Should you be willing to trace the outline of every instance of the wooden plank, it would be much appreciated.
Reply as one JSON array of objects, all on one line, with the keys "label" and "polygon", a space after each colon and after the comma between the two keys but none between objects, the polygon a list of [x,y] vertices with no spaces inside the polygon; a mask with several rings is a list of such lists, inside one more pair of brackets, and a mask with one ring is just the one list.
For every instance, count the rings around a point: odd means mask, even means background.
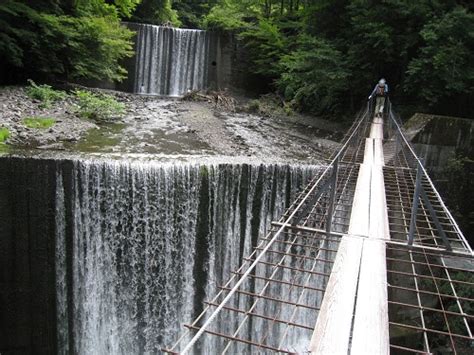
[{"label": "wooden plank", "polygon": [[359,268],[360,264],[363,239],[343,237],[341,241],[333,268],[328,283],[311,341],[310,346],[311,353],[324,355],[329,354],[339,354],[347,355],[352,324],[353,313]]},{"label": "wooden plank", "polygon": [[[383,171],[384,160],[382,139],[373,139],[374,151],[370,185],[370,198],[369,207],[370,211],[369,226],[369,237],[378,238],[383,238],[390,239],[388,218]],[[377,124],[371,124],[380,128],[383,136],[383,125],[380,118],[375,118],[381,121]],[[385,260],[383,264],[385,266]]]},{"label": "wooden plank", "polygon": [[[359,282],[357,293],[357,302],[355,312],[351,350],[352,354],[389,354],[389,336],[388,315],[385,243],[377,238],[389,238],[389,231],[383,172],[383,162],[382,139],[373,138],[374,150],[373,161],[371,167],[370,195],[369,208],[369,239],[364,240],[361,263]],[[376,137],[381,133],[377,130],[371,131]],[[377,124],[381,129],[383,124]]]},{"label": "wooden plank", "polygon": [[374,149],[374,164],[379,164],[384,165],[384,156],[382,139],[373,139]]},{"label": "wooden plank", "polygon": [[374,118],[374,120],[372,124],[371,125],[370,134],[370,138],[381,139],[383,139],[383,120],[379,118]]},{"label": "wooden plank", "polygon": [[369,207],[370,211],[369,216],[369,238],[384,238],[388,239],[390,238],[386,199],[383,172],[381,164],[372,165],[370,195]]},{"label": "wooden plank", "polygon": [[389,337],[388,316],[387,293],[387,286],[385,262],[385,245],[384,241],[365,239],[363,247],[357,296],[351,350],[351,354],[389,354]]},{"label": "wooden plank", "polygon": [[[353,235],[368,235],[369,239],[343,237],[336,258],[324,297],[310,344],[310,351],[314,354],[385,354],[389,354],[388,313],[386,277],[385,242],[377,238],[389,238],[388,220],[382,168],[384,163],[382,140],[383,136],[383,125],[381,119],[376,118],[371,126],[370,137],[366,139],[363,164],[360,165],[353,203],[348,234]],[[353,333],[351,339],[351,328]]]},{"label": "wooden plank", "polygon": [[373,143],[373,139],[367,138],[366,139],[364,153],[364,159],[363,163],[367,164],[371,164],[371,163],[373,160],[374,148]]},{"label": "wooden plank", "polygon": [[[310,345],[310,351],[314,354],[347,354],[352,326],[353,312],[356,297],[358,276],[363,242],[363,238],[342,237],[335,261],[322,303]],[[369,197],[371,166],[367,164],[362,164],[359,169],[359,173],[356,185],[348,234],[355,234],[368,235],[369,229]],[[366,140],[365,155],[373,158],[373,147],[372,140]]]},{"label": "wooden plank", "polygon": [[363,235],[368,235],[369,231],[369,202],[370,190],[371,170],[371,166],[364,163],[359,167],[359,173],[356,185],[350,221],[348,233],[350,234]]}]

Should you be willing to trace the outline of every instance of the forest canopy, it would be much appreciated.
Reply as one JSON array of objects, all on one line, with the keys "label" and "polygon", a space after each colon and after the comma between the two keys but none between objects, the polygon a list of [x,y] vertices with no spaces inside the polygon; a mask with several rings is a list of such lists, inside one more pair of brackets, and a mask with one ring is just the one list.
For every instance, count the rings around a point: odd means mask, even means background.
[{"label": "forest canopy", "polygon": [[70,80],[82,78],[104,80],[123,80],[126,76],[126,70],[119,65],[121,60],[134,54],[130,39],[134,33],[120,24],[121,19],[130,16],[140,0],[117,0],[112,2],[101,0],[70,0],[66,1],[56,0],[8,0],[0,4],[0,63],[4,71],[2,75],[13,75],[24,79],[29,77],[47,79],[53,78]]},{"label": "forest canopy", "polygon": [[132,32],[120,25],[121,21],[130,21],[206,29],[233,34],[238,44],[247,53],[240,64],[295,109],[318,114],[327,114],[352,111],[357,108],[375,83],[382,76],[386,78],[394,95],[405,104],[439,113],[473,115],[474,81],[474,63],[472,59],[474,44],[474,15],[469,1],[449,0],[422,0],[414,1],[392,0],[107,0],[8,0],[0,3],[0,63],[5,72],[18,74],[22,77],[73,79],[82,78],[122,80],[127,74],[120,64],[123,59],[132,55]]}]

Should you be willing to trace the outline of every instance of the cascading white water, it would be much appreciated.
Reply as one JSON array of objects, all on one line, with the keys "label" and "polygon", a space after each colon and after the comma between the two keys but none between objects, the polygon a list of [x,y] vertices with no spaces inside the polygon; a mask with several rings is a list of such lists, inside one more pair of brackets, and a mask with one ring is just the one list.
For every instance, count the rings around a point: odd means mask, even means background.
[{"label": "cascading white water", "polygon": [[185,94],[189,90],[205,89],[208,83],[208,72],[211,38],[209,33],[201,30],[183,29],[143,24],[138,26],[136,45],[136,58],[135,93],[173,96],[177,96]]},{"label": "cascading white water", "polygon": [[[162,346],[170,345],[183,330],[183,324],[188,323],[203,309],[202,301],[216,293],[216,285],[222,284],[240,264],[242,255],[249,255],[256,232],[265,233],[273,219],[277,218],[315,171],[312,167],[273,165],[204,165],[192,164],[162,165],[155,163],[142,163],[82,161],[75,162],[70,183],[71,190],[65,189],[66,179],[59,170],[57,181],[56,209],[58,306],[58,341],[61,354],[73,349],[76,354],[124,354],[157,353]],[[72,240],[71,281],[71,297],[66,294],[64,269],[67,240]],[[64,202],[72,199],[68,213]],[[73,309],[65,309],[69,303]],[[67,224],[72,235],[68,235]]]},{"label": "cascading white water", "polygon": [[55,224],[56,237],[55,258],[56,293],[56,318],[58,326],[57,329],[57,338],[58,348],[61,354],[68,354],[69,335],[67,286],[67,263],[66,242],[65,238],[66,232],[65,201],[65,196],[64,192],[63,179],[61,175],[57,173],[56,184],[56,195]]}]

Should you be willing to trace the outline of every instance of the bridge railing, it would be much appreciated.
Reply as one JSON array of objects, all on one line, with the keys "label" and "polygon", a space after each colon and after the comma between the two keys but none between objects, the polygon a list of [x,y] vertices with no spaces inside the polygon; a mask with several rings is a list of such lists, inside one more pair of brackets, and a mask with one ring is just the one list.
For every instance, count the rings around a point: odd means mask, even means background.
[{"label": "bridge railing", "polygon": [[419,158],[407,135],[410,135],[403,128],[400,118],[394,110],[391,103],[388,99],[386,113],[388,138],[385,145],[385,151],[386,166],[397,171],[393,173],[399,186],[406,182],[405,189],[413,190],[411,196],[409,222],[407,226],[406,240],[409,245],[415,245],[430,246],[445,249],[449,251],[459,251],[472,254],[472,250],[463,233],[459,227],[429,175],[421,158]]},{"label": "bridge railing", "polygon": [[[234,273],[210,303],[215,307],[212,312],[208,305],[188,328],[196,331],[189,341],[190,330],[184,333],[173,347],[162,350],[171,353],[175,352],[182,346],[179,352],[183,354],[190,352],[193,347],[203,334],[207,332],[222,310],[228,309],[228,305],[234,295],[238,294],[239,290],[254,272],[259,263],[264,263],[264,259],[273,245],[281,239],[287,229],[296,227],[302,220],[307,220],[307,207],[313,208],[315,200],[319,200],[324,193],[326,197],[325,210],[323,214],[324,221],[320,221],[320,226],[324,226],[324,229],[311,229],[328,237],[334,233],[330,230],[333,223],[334,208],[336,197],[336,190],[343,190],[344,177],[340,177],[341,166],[356,161],[359,155],[363,154],[365,137],[364,133],[368,126],[370,115],[370,108],[368,104],[367,107],[359,113],[351,128],[344,138],[339,149],[333,155],[329,164],[322,169],[320,173],[316,175],[304,190],[289,208],[280,220],[274,224],[278,229],[269,233],[262,243],[256,247],[249,257],[245,258],[241,267]],[[219,305],[216,301],[220,300]]]},{"label": "bridge railing", "polygon": [[423,159],[418,156],[411,142],[417,132],[409,127],[405,129],[399,117],[388,102],[386,114],[387,123],[387,136],[384,145],[386,167],[384,173],[391,238],[399,241],[386,243],[390,341],[391,349],[405,353],[435,353],[442,350],[451,353],[469,353],[473,343],[470,306],[474,302],[469,291],[473,286],[473,255],[472,250],[425,168]]},{"label": "bridge railing", "polygon": [[[257,266],[269,265],[273,268],[270,276],[264,276],[266,284],[261,291],[252,293],[252,297],[259,299],[267,289],[268,281],[285,282],[273,279],[276,271],[284,265],[283,259],[287,252],[277,251],[275,246],[281,243],[291,249],[295,244],[283,238],[290,229],[299,233],[308,232],[316,233],[312,239],[318,239],[323,243],[315,249],[319,251],[329,247],[324,238],[338,238],[348,232],[334,230],[335,221],[337,212],[335,206],[340,206],[340,198],[348,191],[347,184],[355,183],[354,179],[365,148],[365,140],[372,116],[372,109],[370,101],[359,114],[343,140],[340,147],[332,156],[329,164],[322,168],[288,209],[278,222],[272,223],[274,228],[256,247],[249,257],[245,258],[240,266],[206,307],[172,348],[163,350],[171,352],[189,353],[205,332],[232,341],[238,341],[265,349],[264,344],[237,338],[243,323],[253,313],[256,301],[252,301],[250,308],[242,312],[246,315],[233,334],[226,334],[213,330],[212,326],[215,321],[223,318],[224,311],[230,310],[236,297],[249,291],[244,291],[247,281],[256,275]],[[401,121],[388,103],[387,112],[389,127],[385,159],[388,182],[392,177],[396,188],[404,194],[399,200],[399,205],[389,206],[391,211],[399,209],[403,220],[403,227],[397,239],[414,246],[419,246],[472,254],[473,253],[451,214],[447,208],[402,129]],[[279,253],[281,260],[269,264],[268,254]],[[295,302],[295,309],[302,306]],[[271,298],[273,302],[279,300]]]}]

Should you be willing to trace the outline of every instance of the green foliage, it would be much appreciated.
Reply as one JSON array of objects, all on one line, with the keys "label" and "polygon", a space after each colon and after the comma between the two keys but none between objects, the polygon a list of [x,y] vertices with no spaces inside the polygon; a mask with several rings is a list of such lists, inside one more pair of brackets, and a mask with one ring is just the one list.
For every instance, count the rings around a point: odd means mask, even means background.
[{"label": "green foliage", "polygon": [[101,94],[95,94],[91,92],[82,90],[76,90],[74,93],[77,99],[78,105],[78,114],[84,118],[102,121],[112,119],[123,114],[125,109],[125,105],[115,100],[115,98],[109,95]]},{"label": "green foliage", "polygon": [[222,0],[215,6],[214,6],[203,20],[203,24],[206,28],[214,30],[220,30],[231,31],[238,30],[243,28],[247,25],[243,18],[244,18],[245,14],[242,10],[242,4],[238,2],[229,0]]},{"label": "green foliage", "polygon": [[10,133],[8,129],[9,128],[1,127],[0,130],[0,144],[4,144],[5,141],[10,137]]},{"label": "green foliage", "polygon": [[240,37],[243,41],[253,65],[248,69],[251,72],[264,75],[270,78],[277,78],[279,74],[278,60],[280,59],[285,52],[284,39],[277,25],[272,23],[269,20],[261,19],[256,26],[249,27],[244,31],[240,33]]},{"label": "green foliage", "polygon": [[0,24],[2,28],[0,35],[0,49],[4,55],[0,62],[11,67],[19,73],[31,76],[45,76],[68,79],[77,78],[120,80],[126,76],[126,71],[119,64],[122,59],[133,55],[131,40],[133,33],[120,24],[119,14],[126,14],[131,12],[138,0],[117,1],[117,6],[107,3],[103,0],[79,0],[72,3],[68,2],[60,3],[62,7],[51,7],[46,0],[39,1],[30,7],[21,2],[12,0],[0,5]]},{"label": "green foliage", "polygon": [[127,18],[131,17],[136,8],[142,1],[143,0],[115,0],[114,3],[117,10],[122,17],[126,17]]},{"label": "green foliage", "polygon": [[239,31],[239,45],[244,46],[247,54],[242,60],[250,73],[259,74],[263,80],[274,80],[286,99],[297,109],[328,113],[355,110],[370,91],[376,81],[382,76],[387,78],[395,100],[404,101],[424,111],[430,106],[433,111],[469,116],[473,107],[470,103],[474,88],[474,63],[471,59],[474,42],[474,16],[462,2],[452,0],[440,1],[421,0],[415,1],[386,0],[379,2],[363,0],[322,0],[300,1],[262,0],[221,0],[209,10],[202,23],[210,29]]},{"label": "green foliage", "polygon": [[473,96],[474,92],[474,64],[472,60],[472,51],[474,47],[474,14],[468,13],[466,9],[457,7],[451,11],[438,18],[434,18],[424,26],[420,33],[424,43],[417,55],[408,65],[405,88],[408,93],[417,95],[429,104],[434,105],[444,97],[451,97],[455,98],[461,95]]},{"label": "green foliage", "polygon": [[248,112],[253,113],[259,113],[260,109],[260,101],[255,99],[250,101],[249,102],[246,108]]},{"label": "green foliage", "polygon": [[474,215],[472,207],[472,201],[474,198],[474,186],[472,182],[474,178],[474,160],[470,157],[459,153],[449,160],[442,174],[442,178],[446,183],[446,188],[442,190],[447,204],[455,219],[460,225],[466,236],[471,236],[474,225],[472,223]]},{"label": "green foliage", "polygon": [[122,26],[111,17],[91,17],[75,18],[63,16],[44,15],[43,17],[46,22],[45,31],[48,31],[52,41],[56,38],[58,39],[59,61],[67,65],[63,68],[69,73],[69,77],[74,78],[104,79],[120,81],[126,77],[127,71],[119,64],[121,59],[132,55],[132,44],[128,41],[133,33]]},{"label": "green foliage", "polygon": [[294,114],[293,110],[288,103],[284,102],[281,97],[275,94],[264,94],[266,95],[261,95],[259,99],[250,100],[246,105],[240,108],[242,111],[265,117],[277,117],[290,116]]},{"label": "green foliage", "polygon": [[26,127],[31,128],[40,129],[44,129],[52,127],[56,122],[57,121],[53,118],[43,117],[38,117],[35,116],[31,117],[27,117],[23,119],[23,122]]},{"label": "green foliage", "polygon": [[218,0],[202,0],[198,1],[194,0],[174,0],[172,3],[172,7],[178,15],[183,27],[188,28],[203,28],[202,20],[203,22],[203,17],[207,15],[212,7],[218,3]]},{"label": "green foliage", "polygon": [[38,100],[42,102],[42,107],[49,107],[54,102],[62,100],[66,98],[67,94],[62,91],[52,89],[52,87],[46,84],[38,85],[32,80],[28,80],[30,85],[26,89],[26,93],[30,98]]},{"label": "green foliage", "polygon": [[424,0],[414,1],[390,0],[379,1],[357,0],[94,0],[56,0],[8,0],[0,3],[0,64],[8,74],[14,67],[19,77],[58,78],[62,79],[77,78],[120,80],[127,74],[118,63],[132,54],[131,39],[133,33],[120,25],[120,19],[132,17],[132,21],[180,26],[202,27],[216,31],[231,31],[237,34],[237,49],[245,48],[239,60],[240,70],[257,75],[256,81],[267,87],[274,83],[293,107],[303,110],[331,113],[358,109],[360,104],[380,77],[387,78],[394,101],[403,101],[419,110],[454,115],[472,116],[474,107],[471,103],[474,89],[474,63],[471,59],[474,42],[474,17],[471,7],[464,1],[449,0],[441,1]]},{"label": "green foliage", "polygon": [[297,109],[309,111],[315,113],[328,113],[338,111],[343,101],[341,97],[345,90],[347,85],[347,79],[349,74],[344,68],[345,65],[342,53],[325,41],[311,36],[303,36],[300,40],[298,49],[283,57],[280,62],[282,73],[277,82],[278,87],[283,93],[286,99],[290,101],[293,107]]},{"label": "green foliage", "polygon": [[142,22],[159,25],[166,24],[170,24],[174,26],[178,27],[182,24],[178,18],[178,13],[172,8],[171,4],[171,0],[143,0],[135,12],[133,18],[135,21]]},{"label": "green foliage", "polygon": [[[439,293],[451,295],[454,298],[443,298],[442,301],[444,310],[457,313],[461,313],[461,310],[458,305],[458,301],[454,297],[455,296],[462,298],[472,298],[472,283],[474,283],[474,275],[469,272],[454,271],[449,273],[452,280],[458,281],[461,283],[454,283],[456,294],[453,293],[453,289],[451,283],[443,282],[439,288]],[[463,317],[458,316],[454,317],[448,317],[449,325],[450,329],[443,321],[443,326],[441,330],[447,332],[449,331],[455,334],[465,334],[466,330],[466,326]],[[449,340],[444,336],[433,336],[432,338],[433,348],[439,346],[443,349],[450,347]],[[462,311],[466,314],[472,314],[474,307],[471,302],[459,301],[462,307]],[[469,342],[466,342],[466,353],[469,353]],[[437,329],[435,324],[428,324],[433,329]],[[458,351],[463,352],[461,347],[458,345]],[[432,321],[430,318],[428,322]]]}]

